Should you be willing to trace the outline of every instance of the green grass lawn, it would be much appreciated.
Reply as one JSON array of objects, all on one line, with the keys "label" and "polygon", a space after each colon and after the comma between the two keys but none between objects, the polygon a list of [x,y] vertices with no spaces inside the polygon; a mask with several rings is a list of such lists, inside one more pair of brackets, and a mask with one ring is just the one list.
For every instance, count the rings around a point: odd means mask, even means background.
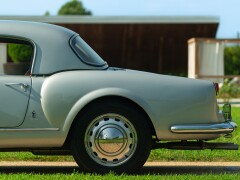
[{"label": "green grass lawn", "polygon": [[0,178],[1,180],[18,179],[16,180],[25,179],[23,180],[28,179],[28,180],[33,179],[57,179],[59,180],[63,179],[65,180],[70,179],[74,179],[95,180],[105,180],[103,179],[112,180],[120,180],[118,179],[125,180],[157,180],[161,179],[174,180],[186,180],[190,179],[207,180],[217,180],[222,179],[220,180],[238,179],[240,178],[240,174],[219,174],[189,175],[170,175],[172,174],[166,175],[116,175],[109,173],[111,174],[104,175],[84,174],[77,173],[69,174],[60,174],[62,173],[54,174],[30,174],[22,173],[20,174],[9,174],[12,175],[6,174],[0,174]]},{"label": "green grass lawn", "polygon": [[[152,151],[149,157],[148,161],[240,161],[240,150],[237,151],[233,150],[179,150],[178,150],[156,149],[158,150],[152,150]],[[55,161],[74,161],[72,157],[70,156],[36,156],[29,152],[10,152],[12,153],[7,152],[4,152],[0,153],[0,161]],[[217,141],[224,142],[233,142],[237,144],[240,144],[240,130],[238,129],[234,133],[232,138],[223,138],[223,137],[217,140]],[[232,108],[232,115],[235,122],[240,125],[240,108]]]}]

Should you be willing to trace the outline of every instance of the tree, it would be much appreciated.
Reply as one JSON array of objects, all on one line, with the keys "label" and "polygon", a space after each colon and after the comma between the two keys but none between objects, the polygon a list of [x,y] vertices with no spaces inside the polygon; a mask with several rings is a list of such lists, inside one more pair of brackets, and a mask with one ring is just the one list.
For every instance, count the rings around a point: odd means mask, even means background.
[{"label": "tree", "polygon": [[91,12],[85,9],[83,6],[82,2],[77,0],[72,0],[68,2],[62,6],[58,12],[58,15],[91,15]]},{"label": "tree", "polygon": [[240,46],[229,46],[224,49],[224,57],[225,73],[227,75],[240,75]]},{"label": "tree", "polygon": [[45,16],[50,16],[50,12],[48,11],[46,11],[44,15]]}]

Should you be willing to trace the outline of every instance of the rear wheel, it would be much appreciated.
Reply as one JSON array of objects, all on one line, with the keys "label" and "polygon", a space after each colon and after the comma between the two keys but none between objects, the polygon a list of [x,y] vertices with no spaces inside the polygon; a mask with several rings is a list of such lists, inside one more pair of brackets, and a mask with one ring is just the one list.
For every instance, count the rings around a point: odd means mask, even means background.
[{"label": "rear wheel", "polygon": [[71,145],[74,157],[79,166],[90,172],[104,173],[112,171],[119,173],[124,172],[133,172],[139,169],[144,164],[148,157],[151,149],[151,136],[150,129],[146,120],[142,114],[135,107],[125,103],[119,102],[112,102],[108,101],[106,102],[100,102],[90,106],[84,112],[78,119],[74,127]]}]

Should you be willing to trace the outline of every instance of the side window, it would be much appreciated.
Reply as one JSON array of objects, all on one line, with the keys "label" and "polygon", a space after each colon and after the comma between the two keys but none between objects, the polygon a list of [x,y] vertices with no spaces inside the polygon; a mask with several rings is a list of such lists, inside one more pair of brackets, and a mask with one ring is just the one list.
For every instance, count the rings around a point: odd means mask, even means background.
[{"label": "side window", "polygon": [[32,60],[33,60],[34,49],[33,45],[29,42],[25,40],[16,39],[12,38],[0,37],[0,74],[11,75],[30,75],[31,69]]}]

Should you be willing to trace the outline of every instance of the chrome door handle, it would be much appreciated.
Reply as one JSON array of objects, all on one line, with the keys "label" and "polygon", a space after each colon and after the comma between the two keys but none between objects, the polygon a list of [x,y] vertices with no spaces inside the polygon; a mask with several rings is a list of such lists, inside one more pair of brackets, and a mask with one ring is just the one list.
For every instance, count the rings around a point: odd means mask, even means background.
[{"label": "chrome door handle", "polygon": [[29,85],[24,83],[5,83],[6,86],[17,86],[15,85],[22,87],[20,88],[24,90],[25,93],[29,87]]}]

